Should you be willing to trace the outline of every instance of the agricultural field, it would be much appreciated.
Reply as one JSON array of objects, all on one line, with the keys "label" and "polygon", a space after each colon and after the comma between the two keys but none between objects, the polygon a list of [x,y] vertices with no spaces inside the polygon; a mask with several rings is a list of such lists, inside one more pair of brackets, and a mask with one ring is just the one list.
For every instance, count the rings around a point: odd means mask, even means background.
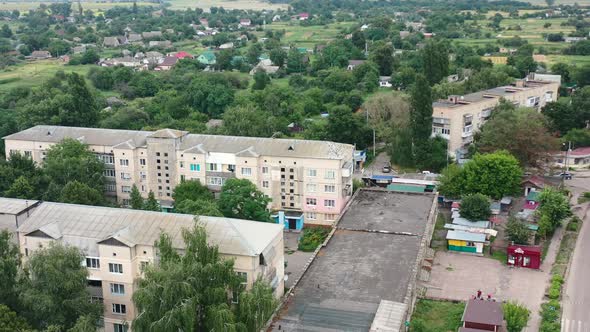
[{"label": "agricultural field", "polygon": [[[290,21],[288,22],[274,22],[266,26],[266,29],[271,30],[285,30],[285,35],[281,40],[286,44],[293,44],[299,47],[313,48],[316,44],[323,43],[327,43],[337,37],[343,29],[347,29],[356,24],[355,22],[340,22],[328,24],[324,26],[300,26],[298,21]],[[262,36],[262,31],[259,36]]]},{"label": "agricultural field", "polygon": [[25,62],[16,66],[12,66],[0,71],[0,90],[3,90],[23,86],[34,86],[54,76],[55,73],[61,70],[68,73],[71,72],[76,72],[82,75],[86,75],[86,74],[92,66],[87,65],[71,66],[67,66],[60,60],[53,59],[51,60],[42,60],[31,62]]}]

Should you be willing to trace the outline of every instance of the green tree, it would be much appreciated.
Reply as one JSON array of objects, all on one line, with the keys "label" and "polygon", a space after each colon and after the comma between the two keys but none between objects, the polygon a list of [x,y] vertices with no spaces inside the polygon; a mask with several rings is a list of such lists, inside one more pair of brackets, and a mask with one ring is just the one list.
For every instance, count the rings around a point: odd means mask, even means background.
[{"label": "green tree", "polygon": [[478,138],[476,145],[479,152],[491,152],[499,150],[506,150],[519,159],[520,163],[523,167],[543,167],[548,160],[552,159],[550,154],[559,149],[559,143],[557,139],[548,132],[548,124],[544,116],[537,111],[531,108],[511,108],[498,109],[494,110],[495,114],[481,127],[479,139]]},{"label": "green tree", "polygon": [[269,57],[273,64],[277,66],[281,67],[284,65],[287,58],[287,52],[281,48],[277,47],[272,49],[269,53]]},{"label": "green tree", "polygon": [[52,182],[60,186],[65,186],[68,182],[75,181],[85,184],[99,192],[102,192],[104,187],[104,165],[88,148],[88,146],[74,139],[66,138],[61,142],[52,146],[47,152],[46,158],[43,165],[43,170]]},{"label": "green tree", "polygon": [[245,331],[259,331],[263,329],[267,321],[272,314],[277,305],[277,302],[273,295],[273,290],[268,284],[260,280],[257,280],[250,291],[241,293],[240,296],[236,315],[239,322],[245,326]]},{"label": "green tree", "polygon": [[442,40],[437,42],[430,40],[421,51],[421,55],[423,63],[423,72],[431,86],[439,82],[448,75],[449,67],[449,56],[448,49]]},{"label": "green tree", "polygon": [[61,191],[60,201],[66,203],[88,205],[104,205],[104,197],[102,193],[84,183],[78,182],[77,179],[66,184]]},{"label": "green tree", "polygon": [[144,205],[144,201],[136,185],[134,184],[133,184],[130,195],[130,205],[132,209],[139,210],[143,209]]},{"label": "green tree", "polygon": [[428,148],[428,141],[432,132],[432,115],[433,111],[432,106],[432,98],[431,89],[425,76],[420,74],[416,76],[416,80],[410,94],[410,102],[411,106],[410,111],[410,126],[412,134],[413,150],[414,160],[418,160],[427,156]]},{"label": "green tree", "polygon": [[563,137],[562,141],[567,142],[571,142],[573,147],[583,147],[590,146],[590,130],[586,129],[579,129],[575,128],[577,129],[572,129],[568,131],[566,135]]},{"label": "green tree", "polygon": [[508,222],[506,225],[506,239],[515,243],[516,244],[521,244],[525,245],[529,243],[529,240],[531,236],[531,232],[525,223],[520,221],[513,217],[510,217]]},{"label": "green tree", "polygon": [[13,34],[12,30],[10,28],[7,24],[3,24],[1,29],[0,30],[0,37],[7,38],[11,38]]},{"label": "green tree", "polygon": [[483,220],[487,220],[491,215],[490,202],[488,197],[482,194],[476,193],[477,194],[466,195],[461,201],[460,213],[462,217],[472,221]]},{"label": "green tree", "polygon": [[459,165],[455,164],[451,164],[443,170],[438,180],[440,185],[438,187],[439,193],[446,197],[458,199],[462,195],[464,186],[463,182],[463,178],[462,169]]},{"label": "green tree", "polygon": [[[580,87],[585,87],[589,85],[590,85],[590,65],[585,65],[583,66],[577,67],[572,76],[574,82]],[[590,55],[590,50],[589,53]]]},{"label": "green tree", "polygon": [[[13,239],[13,235],[8,230],[2,230],[0,233],[0,284],[3,285],[0,289],[0,304],[8,306],[10,308],[15,309],[18,303],[17,298],[17,277],[21,263],[19,250]],[[2,331],[0,324],[0,331]]]},{"label": "green tree", "polygon": [[305,66],[303,60],[303,56],[296,47],[291,47],[288,53],[287,60],[287,72],[290,73],[300,73],[304,71],[305,70]]},{"label": "green tree", "polygon": [[487,154],[476,154],[473,159],[465,164],[462,170],[462,194],[467,194],[480,193],[495,199],[499,199],[506,195],[512,195],[518,193],[520,189],[520,184],[522,177],[522,170],[517,159],[505,151],[498,151],[498,152]]},{"label": "green tree", "polygon": [[371,52],[370,58],[373,62],[377,64],[380,75],[386,76],[390,76],[392,74],[394,61],[393,54],[393,48],[391,45],[383,44]]},{"label": "green tree", "polygon": [[356,144],[359,149],[363,149],[370,145],[372,140],[372,135],[371,130],[368,126],[365,119],[361,116],[352,113],[349,108],[343,105],[333,107],[330,111],[330,115],[328,119],[328,124],[326,128],[326,132],[328,139],[333,141],[352,144]]},{"label": "green tree", "polygon": [[561,76],[562,83],[563,82],[570,82],[571,78],[570,73],[571,69],[569,65],[568,64],[559,62],[560,63],[556,63],[551,66],[551,71],[556,74]]},{"label": "green tree", "polygon": [[152,211],[161,211],[161,209],[160,205],[156,199],[154,194],[153,191],[150,190],[147,200],[145,202],[143,210]]},{"label": "green tree", "polygon": [[253,76],[254,80],[253,87],[252,85],[252,90],[264,90],[265,87],[271,83],[271,80],[264,69],[260,68],[258,69],[257,69]]},{"label": "green tree", "polygon": [[552,129],[561,133],[565,134],[571,129],[580,127],[580,117],[570,104],[559,101],[557,102],[551,102],[546,104],[542,109],[542,113],[548,120]]},{"label": "green tree", "polygon": [[194,201],[201,200],[213,200],[213,195],[206,186],[205,186],[198,180],[186,180],[183,181],[175,187],[172,196],[175,202],[175,205],[179,204],[185,200],[190,200]]},{"label": "green tree", "polygon": [[223,126],[222,130],[225,134],[235,136],[264,137],[270,137],[274,132],[286,130],[281,125],[277,126],[277,118],[267,112],[265,112],[248,105],[246,106],[237,106],[229,108],[223,115]]},{"label": "green tree", "polygon": [[177,204],[175,202],[175,211],[179,213],[196,215],[201,216],[209,216],[222,217],[223,215],[215,202],[210,200],[204,199],[198,199],[194,200],[190,199],[186,199]]},{"label": "green tree", "polygon": [[4,194],[7,197],[23,199],[32,199],[35,194],[35,188],[31,184],[27,178],[23,176],[16,179]]},{"label": "green tree", "polygon": [[357,30],[353,32],[351,40],[355,47],[359,48],[359,49],[363,50],[365,49],[366,41],[363,31]]},{"label": "green tree", "polygon": [[[173,332],[181,330],[186,332],[209,331],[218,331],[214,327],[219,327],[219,323],[226,323],[219,331],[236,331],[235,318],[229,307],[228,291],[240,291],[240,279],[233,270],[233,261],[222,259],[216,246],[208,246],[206,230],[202,227],[195,225],[192,230],[182,229],[185,250],[184,255],[180,255],[173,246],[171,237],[167,234],[161,234],[160,239],[156,242],[156,246],[160,252],[160,263],[156,265],[149,265],[144,272],[144,278],[140,279],[138,288],[132,296],[137,309],[137,315],[133,322],[134,329],[142,331],[151,331]],[[210,277],[215,274],[215,278]]]},{"label": "green tree", "polygon": [[227,180],[223,186],[218,203],[219,209],[225,217],[270,222],[271,220],[267,206],[271,199],[263,193],[257,189],[256,185],[247,179],[239,179],[233,178]]},{"label": "green tree", "polygon": [[5,332],[33,332],[33,329],[29,325],[24,318],[18,316],[15,312],[11,310],[8,306],[0,304],[0,331]]},{"label": "green tree", "polygon": [[90,294],[87,289],[88,270],[80,264],[85,257],[77,247],[67,246],[52,242],[49,247],[36,250],[31,256],[27,264],[28,275],[22,288],[20,298],[30,322],[37,328],[44,328],[54,324],[68,330],[75,325],[79,317],[87,315],[93,317],[95,323],[102,312],[102,304],[89,302]]},{"label": "green tree", "polygon": [[90,315],[86,315],[84,316],[80,316],[73,327],[68,330],[67,332],[93,332],[97,331],[96,320],[96,318]]},{"label": "green tree", "polygon": [[539,207],[536,212],[541,216],[545,216],[551,224],[551,228],[549,230],[548,235],[552,233],[561,223],[563,219],[571,215],[570,207],[566,196],[557,190],[550,188],[545,188],[539,196]]},{"label": "green tree", "polygon": [[54,40],[49,44],[48,49],[51,54],[55,57],[58,57],[64,55],[68,53],[70,49],[70,47],[68,43],[62,40]]},{"label": "green tree", "polygon": [[530,311],[524,306],[514,302],[505,302],[502,306],[504,317],[506,321],[506,328],[508,332],[520,332],[527,326],[530,315]]},{"label": "green tree", "polygon": [[257,43],[252,43],[249,47],[247,51],[246,57],[248,62],[253,65],[257,64],[259,60],[259,58],[262,52],[262,48],[261,44]]}]

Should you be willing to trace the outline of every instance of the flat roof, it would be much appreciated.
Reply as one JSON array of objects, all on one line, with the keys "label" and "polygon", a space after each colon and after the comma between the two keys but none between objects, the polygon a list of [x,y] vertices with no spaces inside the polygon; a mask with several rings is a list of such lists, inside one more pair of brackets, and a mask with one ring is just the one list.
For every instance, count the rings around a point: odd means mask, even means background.
[{"label": "flat roof", "polygon": [[0,197],[0,214],[19,215],[24,212],[28,209],[36,205],[40,201],[34,200],[26,200],[22,199],[8,198]]},{"label": "flat roof", "polygon": [[[274,332],[280,324],[283,331],[369,331],[382,300],[404,304],[410,284],[414,281],[416,264],[431,207],[436,198],[434,194],[422,194],[395,192],[371,189],[362,189],[355,194],[352,202],[344,213],[334,234],[326,246],[322,248],[294,290],[293,295],[286,303],[273,325]],[[403,321],[405,312],[400,312],[401,318],[390,317],[390,321]]]}]

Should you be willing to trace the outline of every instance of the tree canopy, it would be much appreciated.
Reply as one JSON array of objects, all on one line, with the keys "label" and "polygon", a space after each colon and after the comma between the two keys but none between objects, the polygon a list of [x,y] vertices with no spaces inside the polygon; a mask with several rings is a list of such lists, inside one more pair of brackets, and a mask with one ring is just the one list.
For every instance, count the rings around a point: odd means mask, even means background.
[{"label": "tree canopy", "polygon": [[233,178],[227,180],[223,185],[218,204],[220,210],[225,217],[251,220],[267,222],[271,221],[269,212],[267,206],[271,199],[263,193],[250,181],[246,179],[239,179]]},{"label": "tree canopy", "polygon": [[490,203],[489,198],[482,194],[476,193],[464,197],[461,201],[460,213],[462,217],[472,221],[487,220],[491,215]]}]

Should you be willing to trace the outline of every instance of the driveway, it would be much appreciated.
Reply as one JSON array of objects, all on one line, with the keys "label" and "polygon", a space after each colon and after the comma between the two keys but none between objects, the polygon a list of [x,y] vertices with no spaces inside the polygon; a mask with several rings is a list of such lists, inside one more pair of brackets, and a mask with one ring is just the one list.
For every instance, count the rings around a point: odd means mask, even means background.
[{"label": "driveway", "polygon": [[284,259],[286,263],[285,274],[288,278],[285,282],[285,287],[290,288],[297,279],[303,274],[303,270],[307,262],[313,254],[313,252],[305,252],[297,250],[298,246],[298,239],[301,233],[291,232],[284,232],[284,245],[285,249],[284,254]]},{"label": "driveway", "polygon": [[561,236],[560,230],[558,230],[551,244],[545,260],[542,264],[540,270],[534,270],[523,268],[511,268],[494,259],[483,257],[440,251],[436,252],[433,267],[431,273],[430,281],[422,284],[427,290],[426,297],[464,301],[476,294],[477,290],[481,290],[484,295],[490,294],[499,301],[515,301],[525,305],[532,312],[528,327],[523,331],[530,332],[539,331],[540,319],[539,312],[545,291],[549,283],[551,267],[555,259],[557,249]]}]

